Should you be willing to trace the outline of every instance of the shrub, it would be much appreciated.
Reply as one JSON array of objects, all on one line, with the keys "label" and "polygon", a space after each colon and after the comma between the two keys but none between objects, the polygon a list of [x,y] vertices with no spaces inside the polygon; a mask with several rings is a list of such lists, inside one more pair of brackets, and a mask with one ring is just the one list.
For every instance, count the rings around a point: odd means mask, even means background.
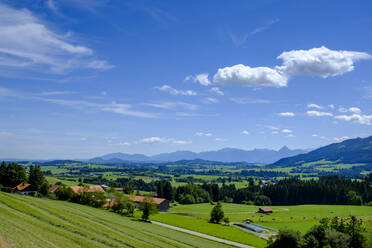
[{"label": "shrub", "polygon": [[218,202],[217,205],[214,206],[211,212],[210,217],[210,222],[213,223],[219,223],[224,217],[224,213],[222,209],[222,206],[220,202]]}]

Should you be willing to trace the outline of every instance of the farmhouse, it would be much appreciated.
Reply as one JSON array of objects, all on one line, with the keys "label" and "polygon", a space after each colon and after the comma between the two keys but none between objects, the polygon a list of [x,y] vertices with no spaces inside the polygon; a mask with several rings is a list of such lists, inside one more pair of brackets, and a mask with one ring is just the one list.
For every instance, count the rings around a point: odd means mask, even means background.
[{"label": "farmhouse", "polygon": [[158,209],[161,211],[165,211],[169,210],[169,202],[167,199],[161,198],[150,198],[143,196],[132,196],[128,198],[130,199],[129,200],[135,203],[139,204],[147,201],[147,199],[151,199],[153,203],[157,205]]},{"label": "farmhouse", "polygon": [[265,214],[269,214],[273,212],[271,208],[265,207],[263,208],[259,208],[259,211],[257,212]]},{"label": "farmhouse", "polygon": [[37,188],[34,186],[30,184],[23,182],[22,183],[13,188],[13,192],[17,194],[33,196],[37,194]]}]

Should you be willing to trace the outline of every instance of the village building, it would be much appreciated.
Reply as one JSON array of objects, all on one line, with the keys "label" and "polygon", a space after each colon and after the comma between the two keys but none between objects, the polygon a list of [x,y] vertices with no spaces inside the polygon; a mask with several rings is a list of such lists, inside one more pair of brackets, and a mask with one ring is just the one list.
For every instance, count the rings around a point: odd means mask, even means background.
[{"label": "village building", "polygon": [[22,183],[13,188],[13,192],[17,194],[31,196],[35,196],[37,194],[37,190],[36,186],[34,186],[30,184],[23,182]]},{"label": "village building", "polygon": [[260,207],[258,212],[261,213],[265,214],[269,214],[273,212],[271,208],[265,207],[261,208]]},{"label": "village building", "polygon": [[169,202],[167,199],[161,198],[149,198],[145,196],[133,196],[129,197],[129,200],[137,204],[140,204],[145,202],[149,199],[151,199],[154,204],[158,207],[159,211],[165,211],[169,210]]}]

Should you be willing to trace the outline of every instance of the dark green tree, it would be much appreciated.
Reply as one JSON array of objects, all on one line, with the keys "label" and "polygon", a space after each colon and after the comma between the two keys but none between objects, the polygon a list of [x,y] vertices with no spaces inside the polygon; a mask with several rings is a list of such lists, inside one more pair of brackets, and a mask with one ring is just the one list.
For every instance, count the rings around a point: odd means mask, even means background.
[{"label": "dark green tree", "polygon": [[301,237],[300,232],[291,230],[280,230],[275,240],[271,239],[268,244],[267,248],[300,248],[301,243],[300,245]]},{"label": "dark green tree", "polygon": [[142,220],[143,220],[147,221],[151,215],[157,212],[158,210],[157,206],[154,203],[152,197],[148,196],[147,196],[141,204],[142,216],[141,215]]},{"label": "dark green tree", "polygon": [[25,169],[20,165],[16,163],[12,162],[7,167],[6,177],[4,181],[4,186],[10,187],[14,187],[21,183],[26,181],[27,177],[27,175]]},{"label": "dark green tree", "polygon": [[0,185],[5,185],[5,183],[7,172],[7,166],[5,161],[3,161],[0,166]]},{"label": "dark green tree", "polygon": [[45,178],[41,169],[39,165],[33,166],[32,164],[29,168],[29,174],[28,183],[36,187],[39,192],[42,185],[45,181]]},{"label": "dark green tree", "polygon": [[210,215],[210,222],[213,223],[219,223],[224,217],[224,213],[222,209],[222,206],[220,202],[218,202],[213,208]]}]

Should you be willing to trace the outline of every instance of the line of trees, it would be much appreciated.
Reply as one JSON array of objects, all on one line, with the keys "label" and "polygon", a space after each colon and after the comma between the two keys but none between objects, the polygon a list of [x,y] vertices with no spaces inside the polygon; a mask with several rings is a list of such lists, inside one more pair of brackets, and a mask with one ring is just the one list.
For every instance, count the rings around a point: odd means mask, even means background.
[{"label": "line of trees", "polygon": [[[270,184],[262,186],[255,184],[253,180],[249,181],[248,187],[237,189],[234,184],[223,184],[220,188],[219,184],[205,183],[201,185],[195,184],[188,184],[176,187],[171,190],[170,182],[164,181],[157,182],[157,192],[159,196],[171,200],[175,200],[183,204],[188,204],[201,203],[213,201],[219,201],[261,205],[287,205],[310,204],[327,204],[354,205],[371,204],[372,200],[372,174],[362,180],[357,180],[347,179],[336,176],[325,176],[315,180],[301,180],[297,178],[289,178],[281,180],[275,184]],[[166,197],[164,192],[167,192]]]}]

